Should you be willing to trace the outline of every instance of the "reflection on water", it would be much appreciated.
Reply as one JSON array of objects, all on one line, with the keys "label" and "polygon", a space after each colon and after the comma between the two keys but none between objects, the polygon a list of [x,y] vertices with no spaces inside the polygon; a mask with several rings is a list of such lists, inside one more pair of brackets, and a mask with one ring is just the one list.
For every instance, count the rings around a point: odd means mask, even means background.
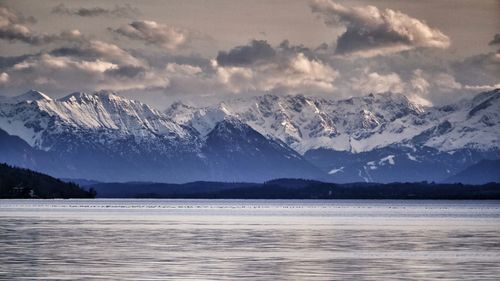
[{"label": "reflection on water", "polygon": [[0,202],[0,280],[28,279],[103,280],[163,280],[167,279],[218,280],[250,279],[255,280],[383,280],[389,278],[412,280],[499,280],[500,273],[500,202],[488,201],[326,201],[150,200],[4,200]]}]

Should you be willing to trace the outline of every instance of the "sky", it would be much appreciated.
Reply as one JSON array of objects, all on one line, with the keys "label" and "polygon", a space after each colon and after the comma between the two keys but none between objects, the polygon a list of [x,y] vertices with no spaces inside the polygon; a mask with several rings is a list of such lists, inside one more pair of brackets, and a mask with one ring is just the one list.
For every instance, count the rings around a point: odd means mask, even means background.
[{"label": "sky", "polygon": [[465,1],[461,0],[379,1],[282,0],[256,1],[227,0],[133,1],[23,1],[0,1],[0,95],[13,96],[34,88],[56,98],[76,91],[91,92],[104,89],[163,108],[176,101],[203,104],[230,98],[267,94],[286,95],[298,94],[334,98],[344,98],[388,91],[404,94],[411,100],[423,105],[447,104],[500,86],[500,0]]}]

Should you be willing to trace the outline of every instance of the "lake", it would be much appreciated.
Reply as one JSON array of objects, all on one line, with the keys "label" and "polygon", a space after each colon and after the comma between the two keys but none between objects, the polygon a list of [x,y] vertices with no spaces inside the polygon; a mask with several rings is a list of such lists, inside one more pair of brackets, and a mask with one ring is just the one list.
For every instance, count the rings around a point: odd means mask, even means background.
[{"label": "lake", "polygon": [[161,200],[90,199],[86,200],[0,200],[0,280],[36,279],[89,280],[231,280],[239,279],[260,280],[377,280],[394,279],[417,280],[500,280],[500,201],[419,201],[363,200],[324,201],[276,200]]}]

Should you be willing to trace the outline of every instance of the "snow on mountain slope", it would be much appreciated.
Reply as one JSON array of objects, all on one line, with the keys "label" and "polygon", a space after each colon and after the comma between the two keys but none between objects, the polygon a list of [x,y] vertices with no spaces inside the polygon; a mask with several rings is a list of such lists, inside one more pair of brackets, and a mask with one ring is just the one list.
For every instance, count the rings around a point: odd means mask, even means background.
[{"label": "snow on mountain slope", "polygon": [[177,103],[167,110],[166,114],[176,122],[194,127],[202,135],[208,133],[214,125],[228,115],[236,117],[262,134],[283,141],[302,154],[311,149],[323,148],[359,153],[398,143],[408,145],[426,145],[444,151],[448,151],[462,148],[497,149],[500,135],[498,114],[500,90],[495,90],[449,106],[437,108],[424,108],[408,100],[404,95],[388,93],[374,94],[342,100],[296,96],[287,96],[283,97],[271,95],[234,99],[222,102],[214,106],[197,108]]},{"label": "snow on mountain slope", "polygon": [[492,91],[482,93],[476,96],[468,102],[460,102],[452,106],[441,108],[450,112],[439,119],[439,124],[422,134],[422,142],[427,146],[439,148],[444,151],[450,151],[458,149],[467,148],[481,150],[500,150],[500,88]]},{"label": "snow on mountain slope", "polygon": [[0,105],[0,127],[10,134],[19,136],[32,146],[40,149],[49,150],[52,145],[48,140],[50,135],[67,134],[88,134],[94,132],[107,132],[108,137],[117,139],[129,136],[133,136],[139,139],[143,139],[161,137],[165,139],[178,140],[193,138],[193,131],[169,120],[165,115],[149,106],[139,102],[123,98],[113,93],[107,92],[98,92],[93,94],[81,93],[75,93],[58,100],[54,100],[41,96],[37,97],[36,92],[31,91],[13,99],[20,100],[27,97],[27,100],[15,103],[4,103]]},{"label": "snow on mountain slope", "polygon": [[175,103],[167,110],[166,115],[170,118],[175,117],[174,121],[180,124],[189,125],[197,131],[203,136],[205,136],[215,127],[217,123],[224,120],[226,116],[232,116],[231,112],[228,111],[224,106],[224,104],[221,104],[215,107],[199,108],[192,107],[181,103]]},{"label": "snow on mountain slope", "polygon": [[[323,173],[299,154],[281,141],[269,139],[238,119],[227,117],[228,112],[222,107],[195,113],[201,122],[194,124],[195,128],[177,124],[162,113],[140,102],[129,100],[108,92],[97,92],[92,94],[82,93],[74,93],[58,100],[40,98],[14,103],[0,103],[0,128],[10,135],[18,136],[29,144],[33,149],[33,155],[47,156],[48,167],[32,167],[60,177],[81,177],[101,180],[122,181],[150,180],[172,182],[183,182],[197,180],[215,180],[262,181],[280,177],[321,177]],[[206,133],[204,138],[200,138],[198,131]],[[16,154],[8,160],[16,159]]]},{"label": "snow on mountain slope", "polygon": [[53,144],[51,136],[63,133],[92,132],[106,131],[112,140],[132,136],[140,141],[158,138],[174,141],[195,141],[198,134],[204,137],[221,121],[228,115],[237,118],[265,136],[282,141],[302,154],[311,149],[322,148],[359,153],[398,143],[410,146],[423,145],[446,151],[467,148],[484,150],[499,149],[500,129],[500,88],[448,106],[425,109],[409,101],[404,95],[385,93],[341,100],[296,96],[280,96],[268,95],[227,100],[213,106],[200,108],[174,103],[164,114],[142,103],[123,98],[111,92],[75,93],[58,100],[53,100],[42,93],[32,90],[15,98],[3,98],[0,102],[0,127],[10,134],[19,136],[34,147],[49,150]]},{"label": "snow on mountain slope", "polygon": [[22,102],[26,102],[41,101],[45,100],[48,101],[52,100],[50,97],[43,93],[35,90],[29,90],[29,91],[25,93],[18,96],[12,97],[8,97],[0,96],[0,103],[5,103],[14,104]]},{"label": "snow on mountain slope", "polygon": [[18,97],[0,99],[0,128],[9,135],[17,136],[34,148],[34,153],[13,155],[10,160],[25,156],[36,162],[53,163],[46,172],[65,177],[84,177],[103,180],[151,180],[177,182],[202,179],[265,180],[275,177],[295,177],[317,178],[323,175],[340,182],[360,181],[441,180],[482,159],[497,159],[500,154],[500,88],[447,106],[422,108],[411,102],[403,95],[384,93],[341,100],[296,96],[280,96],[268,95],[227,100],[212,106],[199,108],[176,102],[164,113],[142,103],[124,98],[112,92],[77,93],[55,100],[39,92],[30,91]]},{"label": "snow on mountain slope", "polygon": [[260,133],[283,141],[299,152],[303,153],[314,148],[330,148],[335,150],[359,152],[390,144],[410,137],[431,126],[423,117],[425,112],[417,105],[412,103],[402,95],[386,93],[338,101],[300,96],[288,96],[282,97],[271,95],[267,95],[256,97],[235,99],[223,102],[213,107],[195,108],[176,103],[165,113],[178,123],[194,126],[201,134],[211,131],[209,127],[226,115],[234,116],[251,126]]}]

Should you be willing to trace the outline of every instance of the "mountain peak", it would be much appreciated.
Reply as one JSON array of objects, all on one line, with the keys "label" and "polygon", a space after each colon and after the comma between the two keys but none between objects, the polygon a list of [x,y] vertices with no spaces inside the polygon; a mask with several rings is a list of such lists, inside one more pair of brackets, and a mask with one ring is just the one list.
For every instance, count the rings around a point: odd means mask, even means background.
[{"label": "mountain peak", "polygon": [[237,118],[233,116],[225,116],[221,121],[217,123],[214,129],[214,131],[225,131],[229,130],[234,131],[234,130],[243,131],[246,129],[250,129],[250,126],[244,123],[240,120]]},{"label": "mountain peak", "polygon": [[62,98],[61,98],[57,100],[62,102],[66,102],[70,101],[71,102],[80,101],[84,99],[88,99],[90,96],[90,95],[84,92],[74,92],[70,94]]},{"label": "mountain peak", "polygon": [[255,131],[248,125],[237,118],[232,116],[225,116],[223,120],[219,121],[211,131],[207,134],[208,138],[216,136],[220,138],[226,139],[230,139],[234,141],[235,138],[240,139],[247,141],[248,136],[254,134],[259,134]]},{"label": "mountain peak", "polygon": [[[496,89],[491,91],[481,93],[477,95],[472,99],[471,108],[469,112],[468,116],[471,117],[475,115],[479,112],[484,112],[486,109],[491,108],[490,111],[497,112],[500,107],[500,89]],[[483,120],[489,123],[492,123],[487,120]],[[488,118],[493,118],[493,116],[489,116]]]},{"label": "mountain peak", "polygon": [[52,99],[44,93],[32,89],[18,96],[7,99],[9,103],[29,102],[40,101],[52,101]]},{"label": "mountain peak", "polygon": [[134,104],[141,107],[145,106],[146,107],[150,108],[149,106],[137,101],[126,98],[119,95],[115,92],[107,91],[98,91],[91,93],[79,92],[75,92],[57,100],[57,101],[62,102],[76,103],[80,104],[85,103],[102,103],[109,104],[109,103],[126,105]]},{"label": "mountain peak", "polygon": [[487,100],[499,99],[500,97],[500,88],[497,88],[490,91],[480,93],[473,97],[472,101],[474,104],[478,104],[483,102]]}]

